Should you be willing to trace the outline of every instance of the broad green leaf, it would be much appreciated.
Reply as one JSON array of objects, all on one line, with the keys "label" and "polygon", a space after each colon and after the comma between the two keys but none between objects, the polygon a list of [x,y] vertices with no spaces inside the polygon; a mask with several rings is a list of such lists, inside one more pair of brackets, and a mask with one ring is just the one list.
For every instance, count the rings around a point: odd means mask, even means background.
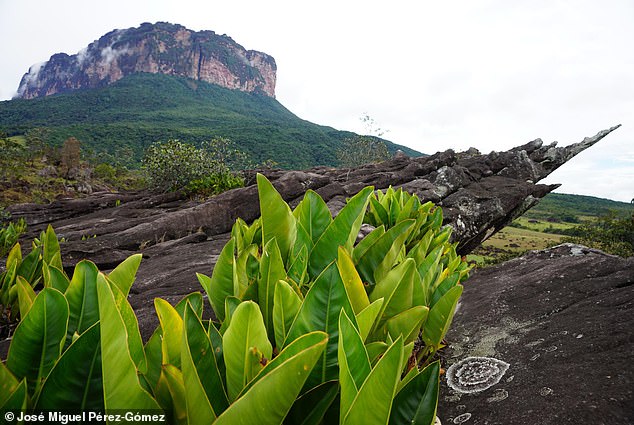
[{"label": "broad green leaf", "polygon": [[136,274],[142,259],[142,254],[134,254],[126,259],[107,275],[110,281],[114,283],[123,294],[127,297],[131,287],[135,280]]},{"label": "broad green leaf", "polygon": [[171,364],[179,368],[181,365],[181,347],[183,328],[183,320],[175,309],[166,301],[160,298],[155,298],[154,303],[161,327],[162,331],[162,348],[163,364]]},{"label": "broad green leaf", "polygon": [[6,366],[14,375],[18,379],[26,378],[30,395],[39,390],[43,381],[59,358],[66,334],[68,322],[68,304],[62,293],[52,288],[44,288],[36,297],[27,315],[23,317],[15,332],[9,349]]},{"label": "broad green leaf", "polygon": [[270,182],[262,174],[257,174],[257,181],[260,207],[262,232],[262,242],[265,246],[271,239],[275,238],[285,265],[290,261],[290,254],[295,242],[297,232],[296,225],[296,220],[290,208]]},{"label": "broad green leaf", "polygon": [[260,264],[260,274],[258,282],[258,303],[262,314],[269,339],[273,340],[275,335],[273,321],[274,295],[278,281],[286,278],[286,273],[283,260],[275,238],[271,238],[264,247]]},{"label": "broad green leaf", "polygon": [[222,378],[217,364],[213,346],[200,320],[191,307],[188,305],[185,313],[181,357],[183,377],[185,386],[185,393],[188,416],[190,423],[209,423],[225,410],[229,405]]},{"label": "broad green leaf", "polygon": [[349,409],[342,414],[342,425],[352,425],[363,424],[372,425],[387,424],[397,384],[399,380],[402,368],[402,361],[403,347],[402,340],[398,339],[390,347],[372,370],[363,384]]},{"label": "broad green leaf", "polygon": [[352,255],[353,262],[356,264],[358,261],[371,246],[385,233],[385,228],[383,224],[373,230],[367,235],[354,247]]},{"label": "broad green leaf", "polygon": [[369,335],[371,331],[378,319],[383,307],[384,299],[380,298],[371,303],[371,304],[356,315],[356,320],[358,324],[359,330],[362,340],[365,341]]},{"label": "broad green leaf", "polygon": [[[259,271],[259,263],[256,257],[258,254],[258,245],[252,244],[247,247],[240,252],[236,261],[236,275],[239,291],[239,296],[244,297],[247,290],[257,279]],[[251,274],[250,265],[256,264],[258,271],[252,275]]]},{"label": "broad green leaf", "polygon": [[237,296],[239,293],[234,255],[235,243],[231,238],[223,248],[217,260],[210,278],[198,273],[197,276],[207,295],[216,316],[219,320],[223,321],[225,317],[224,307],[225,305],[225,298],[231,296]]},{"label": "broad green leaf", "polygon": [[239,398],[248,392],[252,386],[269,373],[286,362],[286,361],[309,347],[319,343],[324,337],[325,333],[320,331],[314,331],[301,336],[288,345],[276,356],[270,361],[266,363],[265,368],[250,381],[242,390],[238,397]]},{"label": "broad green leaf", "polygon": [[366,344],[366,348],[371,364],[375,364],[379,357],[382,356],[389,347],[388,343],[381,341],[377,341]]},{"label": "broad green leaf", "polygon": [[364,286],[351,258],[347,251],[341,247],[338,248],[338,257],[337,266],[347,294],[355,314],[359,314],[364,309],[370,305],[370,302]]},{"label": "broad green leaf", "polygon": [[44,233],[44,237],[41,242],[43,247],[42,256],[42,260],[51,266],[57,267],[59,269],[63,269],[60,252],[60,248],[58,240],[52,226],[49,225]]},{"label": "broad green leaf", "polygon": [[439,390],[439,382],[440,364],[437,360],[419,373],[404,386],[402,388],[394,398],[389,424],[394,425],[406,424],[427,425],[433,425],[435,420],[436,414]]},{"label": "broad green leaf", "polygon": [[10,394],[12,394],[20,382],[9,370],[1,360],[0,363],[0,406],[2,406],[7,400]]},{"label": "broad green leaf", "polygon": [[30,309],[36,297],[36,295],[33,289],[30,285],[22,276],[18,276],[16,280],[18,295],[19,307],[20,313],[20,317],[25,317]]},{"label": "broad green leaf", "polygon": [[382,204],[373,196],[370,196],[370,202],[369,209],[373,215],[374,221],[374,226],[377,227],[381,225],[388,226],[389,224],[389,219],[388,212]]},{"label": "broad green leaf", "polygon": [[103,273],[99,273],[96,281],[105,280],[110,285],[115,299],[115,303],[124,322],[126,329],[130,354],[138,369],[144,375],[147,371],[147,363],[144,350],[143,342],[140,335],[140,331],[137,318],[135,313],[128,301],[127,297],[123,295],[116,285],[109,280]]},{"label": "broad green leaf", "polygon": [[5,400],[4,403],[0,403],[0,412],[15,411],[25,411],[29,404],[29,400],[27,390],[27,384],[26,379],[24,379],[16,386],[15,386],[11,392],[4,395]]},{"label": "broad green leaf", "polygon": [[200,319],[203,314],[203,298],[200,292],[196,291],[189,294],[182,298],[174,307],[178,313],[180,317],[184,318],[185,313],[187,305],[190,304],[193,310]]},{"label": "broad green leaf", "polygon": [[81,260],[75,267],[73,275],[65,295],[69,305],[69,318],[68,329],[65,346],[70,345],[72,338],[75,333],[81,334],[99,320],[99,312],[97,290],[97,277],[99,272],[95,264],[86,260]]},{"label": "broad green leaf", "polygon": [[285,419],[285,423],[297,425],[316,425],[327,424],[328,422],[324,420],[324,416],[335,400],[339,392],[339,383],[336,381],[328,381],[304,393],[296,399]]},{"label": "broad green leaf", "polygon": [[379,281],[384,278],[394,265],[402,249],[409,230],[414,223],[414,220],[404,220],[388,230],[370,246],[358,260],[357,265],[357,269],[363,281],[371,285],[375,285]]},{"label": "broad green leaf", "polygon": [[303,245],[299,251],[292,260],[288,270],[287,275],[289,279],[294,281],[296,286],[300,286],[305,282],[307,277],[308,257],[308,248]]},{"label": "broad green leaf", "polygon": [[55,410],[61,408],[79,410],[103,410],[104,406],[103,399],[100,338],[100,323],[95,323],[75,340],[62,355],[49,374],[44,384],[36,405],[36,409],[44,409]]},{"label": "broad green leaf", "polygon": [[366,187],[349,200],[347,204],[330,224],[315,244],[315,246],[310,255],[308,268],[310,277],[316,277],[333,261],[337,258],[338,247],[343,246],[347,251],[351,252],[352,248],[360,229],[368,202],[368,199],[373,190],[373,187]]},{"label": "broad green leaf", "polygon": [[302,242],[310,251],[332,221],[332,216],[325,202],[318,194],[311,190],[307,190],[303,199],[294,210],[293,213],[297,221],[298,228],[301,227],[304,232],[308,239]]},{"label": "broad green leaf", "polygon": [[31,285],[31,286],[35,287],[37,283],[36,281],[36,277],[41,269],[42,265],[42,261],[41,257],[42,247],[37,247],[32,250],[28,255],[23,258],[16,271],[17,275],[24,277]]},{"label": "broad green leaf", "polygon": [[449,328],[458,302],[463,290],[462,285],[457,285],[452,288],[433,306],[429,312],[428,317],[423,330],[422,337],[426,344],[437,350]]},{"label": "broad green leaf", "polygon": [[385,327],[386,331],[394,341],[401,335],[406,344],[415,340],[418,335],[419,331],[429,312],[429,307],[419,305],[402,312],[387,320]]},{"label": "broad green leaf", "polygon": [[20,242],[16,242],[12,249],[9,252],[7,256],[6,265],[6,269],[8,270],[14,263],[16,267],[22,262],[22,256],[21,247],[19,243]]},{"label": "broad green leaf", "polygon": [[63,293],[65,293],[70,283],[70,281],[64,272],[56,267],[51,265],[47,265],[44,261],[42,264],[42,271],[44,283],[44,287],[52,287],[58,290]]},{"label": "broad green leaf", "polygon": [[224,335],[224,334],[230,325],[233,313],[242,302],[238,297],[230,296],[225,299],[225,318],[220,328],[220,334]]},{"label": "broad green leaf", "polygon": [[280,425],[296,399],[308,376],[323,351],[327,341],[327,336],[323,334],[319,341],[289,358],[268,373],[265,368],[262,372],[264,376],[260,379],[246,392],[229,407],[213,424],[218,425]]},{"label": "broad green leaf", "polygon": [[144,375],[151,388],[155,388],[160,378],[162,361],[163,356],[162,353],[162,330],[160,324],[159,325],[154,332],[145,345],[144,350],[147,366],[145,375]]},{"label": "broad green leaf", "polygon": [[171,423],[186,425],[188,424],[188,418],[186,404],[186,396],[182,372],[178,368],[171,364],[164,364],[162,367],[162,375],[165,379],[170,396],[172,400],[172,419]]},{"label": "broad green leaf", "polygon": [[105,279],[99,279],[97,283],[99,306],[99,315],[101,319],[101,348],[103,383],[104,399],[105,410],[123,409],[127,410],[138,409],[160,409],[158,404],[140,383],[136,366],[130,354],[126,328],[122,317],[116,305],[114,294]]},{"label": "broad green leaf", "polygon": [[231,402],[235,401],[242,388],[257,375],[263,367],[264,359],[269,360],[272,356],[272,347],[268,339],[266,330],[260,310],[257,304],[251,301],[240,303],[233,314],[230,325],[223,336],[223,352],[226,370],[227,391]]},{"label": "broad green leaf", "polygon": [[308,292],[286,339],[285,345],[303,335],[313,331],[325,331],[329,336],[328,345],[321,358],[307,380],[307,388],[311,388],[330,380],[337,379],[338,373],[337,357],[338,337],[339,333],[338,328],[339,314],[343,308],[350,318],[355,316],[353,311],[335,262],[332,262],[317,278]]},{"label": "broad green leaf", "polygon": [[342,309],[339,319],[339,334],[338,351],[339,373],[339,380],[341,387],[340,413],[342,420],[348,411],[362,386],[371,371],[370,361],[362,339],[357,330],[346,314]]},{"label": "broad green leaf", "polygon": [[279,280],[276,285],[275,289],[273,311],[273,320],[276,348],[281,349],[292,324],[301,306],[302,302],[300,297],[287,282],[283,280]]},{"label": "broad green leaf", "polygon": [[407,259],[390,271],[386,277],[375,285],[375,288],[370,295],[370,300],[373,301],[380,298],[385,299],[377,326],[381,326],[384,321],[412,307],[413,303],[415,285],[420,285],[420,279],[417,273],[415,262],[411,259]]},{"label": "broad green leaf", "polygon": [[432,295],[429,307],[432,308],[436,303],[439,300],[447,293],[447,291],[458,284],[460,279],[460,273],[456,272],[448,276],[437,286]]}]

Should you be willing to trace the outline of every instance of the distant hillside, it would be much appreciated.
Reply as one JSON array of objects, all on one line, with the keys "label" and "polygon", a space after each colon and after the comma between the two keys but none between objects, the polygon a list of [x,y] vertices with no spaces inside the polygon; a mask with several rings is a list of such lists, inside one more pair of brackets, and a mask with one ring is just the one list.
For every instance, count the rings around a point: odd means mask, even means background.
[{"label": "distant hillside", "polygon": [[524,217],[538,220],[557,219],[561,221],[577,222],[569,220],[572,217],[580,218],[587,217],[596,217],[608,214],[609,212],[614,211],[620,215],[631,215],[634,207],[631,203],[621,202],[589,196],[555,193],[551,193],[542,198],[539,204],[524,214]]},{"label": "distant hillside", "polygon": [[[171,138],[196,143],[220,136],[229,138],[251,155],[254,161],[274,160],[283,167],[302,168],[318,165],[336,165],[335,153],[342,140],[355,134],[319,125],[300,119],[275,99],[264,94],[243,92],[196,80],[168,75],[139,73],[125,77],[106,87],[72,92],[26,100],[22,99],[0,102],[0,130],[11,136],[23,134],[30,129],[44,127],[50,130],[50,144],[59,145],[70,136],[78,138],[84,147],[115,154],[123,147],[131,147],[135,160],[141,160],[145,147],[156,141],[163,141]],[[391,153],[400,149],[411,156],[419,156],[420,152],[385,141]]]}]

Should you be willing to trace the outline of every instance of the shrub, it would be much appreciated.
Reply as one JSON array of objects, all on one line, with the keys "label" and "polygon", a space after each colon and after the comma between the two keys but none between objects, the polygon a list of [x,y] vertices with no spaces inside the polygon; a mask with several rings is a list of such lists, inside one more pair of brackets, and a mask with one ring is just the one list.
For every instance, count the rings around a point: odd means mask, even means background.
[{"label": "shrub", "polygon": [[[108,274],[101,273],[93,263],[84,260],[77,264],[71,279],[45,277],[43,290],[36,296],[19,294],[23,318],[12,339],[6,364],[0,363],[3,391],[0,395],[0,409],[50,409],[137,410],[163,409],[171,423],[216,424],[255,423],[268,424],[293,423],[388,424],[414,423],[429,425],[435,421],[441,364],[433,359],[450,324],[468,269],[455,253],[455,246],[447,242],[449,231],[441,228],[442,212],[432,206],[389,191],[379,201],[370,187],[353,196],[334,220],[320,196],[310,191],[292,211],[264,176],[257,176],[262,217],[250,225],[238,219],[210,277],[198,274],[215,314],[215,321],[203,320],[203,296],[196,291],[173,306],[161,299],[154,300],[160,326],[143,346],[135,315],[127,298],[142,256],[136,254],[126,260]],[[370,199],[391,204],[403,219],[381,224],[361,241],[355,244]]]},{"label": "shrub", "polygon": [[568,242],[585,245],[594,248],[602,250],[608,253],[625,257],[634,256],[634,213],[629,217],[621,217],[614,213],[610,213],[583,224],[576,228],[572,237],[564,239],[564,242]]},{"label": "shrub", "polygon": [[197,195],[206,197],[218,194],[234,188],[243,187],[244,185],[244,178],[228,171],[208,175],[202,178],[190,181],[185,188],[187,192],[193,195]]},{"label": "shrub", "polygon": [[345,139],[342,143],[342,146],[336,152],[337,158],[341,167],[355,167],[370,163],[374,163],[384,161],[390,159],[390,155],[385,143],[376,137],[370,136],[355,136],[357,137]]},{"label": "shrub", "polygon": [[234,148],[228,139],[218,138],[206,143],[200,148],[177,140],[155,143],[147,149],[143,162],[143,168],[147,176],[150,187],[156,190],[167,191],[183,189],[192,184],[192,188],[200,188],[205,191],[208,187],[219,186],[213,182],[218,181],[236,184],[236,176],[228,176],[246,164],[246,154]]}]

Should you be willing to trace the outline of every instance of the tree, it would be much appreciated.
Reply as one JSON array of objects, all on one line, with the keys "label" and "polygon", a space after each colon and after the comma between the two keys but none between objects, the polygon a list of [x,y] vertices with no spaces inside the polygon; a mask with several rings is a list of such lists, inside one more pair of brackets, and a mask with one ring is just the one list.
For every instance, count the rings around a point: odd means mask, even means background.
[{"label": "tree", "polygon": [[17,139],[8,137],[5,132],[0,132],[0,180],[6,180],[13,176],[19,176],[22,172],[24,168],[24,161],[26,154],[26,148]]},{"label": "tree", "polygon": [[80,166],[80,159],[81,153],[79,140],[73,137],[69,137],[64,143],[61,149],[61,161],[62,175],[66,178],[72,178],[76,173]]}]

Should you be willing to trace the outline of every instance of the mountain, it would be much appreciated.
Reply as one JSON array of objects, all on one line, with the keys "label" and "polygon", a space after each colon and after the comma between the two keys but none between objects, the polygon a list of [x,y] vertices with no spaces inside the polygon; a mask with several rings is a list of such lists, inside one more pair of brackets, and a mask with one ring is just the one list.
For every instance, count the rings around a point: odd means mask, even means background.
[{"label": "mountain", "polygon": [[102,87],[110,84],[126,76],[139,72],[175,75],[212,83],[228,88],[251,92],[258,92],[275,97],[276,63],[272,57],[264,53],[246,49],[226,35],[218,35],[212,31],[194,32],[182,26],[163,22],[154,24],[146,23],[137,28],[111,31],[73,56],[62,53],[55,54],[46,62],[33,65],[23,77],[19,86],[17,97],[27,99],[80,89]]},{"label": "mountain", "polygon": [[[118,157],[125,151],[126,163],[138,163],[147,147],[153,142],[177,139],[196,144],[217,137],[229,138],[256,162],[272,160],[285,168],[305,168],[318,165],[337,165],[336,151],[344,140],[356,134],[301,120],[274,98],[275,60],[263,53],[246,50],[226,36],[219,36],[211,31],[193,32],[181,26],[163,23],[142,25],[138,28],[110,32],[75,56],[57,54],[42,66],[34,67],[23,77],[19,90],[21,98],[0,102],[0,130],[11,136],[22,135],[35,128],[47,128],[49,144],[59,146],[70,136],[80,140],[84,151],[105,152]],[[391,153],[399,149],[411,156],[420,156],[417,151],[385,141]]]}]

